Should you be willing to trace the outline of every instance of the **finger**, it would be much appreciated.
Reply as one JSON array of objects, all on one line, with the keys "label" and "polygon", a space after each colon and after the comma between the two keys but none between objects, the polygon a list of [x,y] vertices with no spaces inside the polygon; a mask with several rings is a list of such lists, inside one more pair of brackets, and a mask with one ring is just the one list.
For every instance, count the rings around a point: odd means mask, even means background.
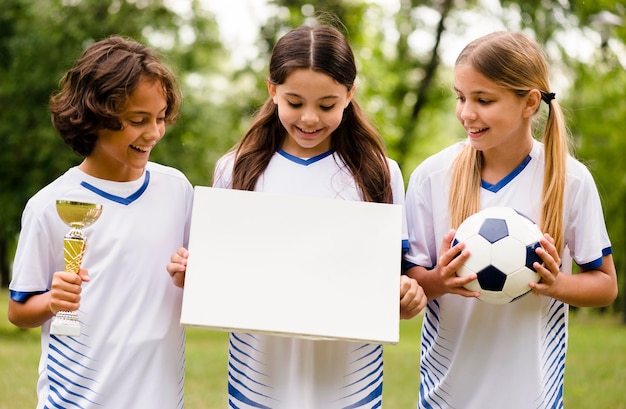
[{"label": "finger", "polygon": [[172,275],[172,281],[174,285],[180,288],[184,288],[185,278],[185,274],[184,272],[180,272]]},{"label": "finger", "polygon": [[81,268],[80,267],[78,274],[82,282],[88,282],[90,279],[89,274],[87,269]]}]

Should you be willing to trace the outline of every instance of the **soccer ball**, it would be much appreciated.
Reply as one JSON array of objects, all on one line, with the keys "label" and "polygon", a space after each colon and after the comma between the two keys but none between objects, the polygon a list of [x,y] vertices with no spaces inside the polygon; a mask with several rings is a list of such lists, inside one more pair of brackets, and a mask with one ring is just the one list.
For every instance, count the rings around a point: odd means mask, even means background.
[{"label": "soccer ball", "polygon": [[489,207],[470,216],[458,227],[452,245],[464,242],[471,255],[457,271],[459,278],[476,273],[478,277],[464,287],[469,290],[480,292],[479,300],[494,304],[506,304],[530,292],[529,282],[539,282],[540,276],[532,266],[535,261],[542,263],[541,258],[535,254],[535,249],[540,246],[539,240],[543,234],[534,222],[511,207]]}]

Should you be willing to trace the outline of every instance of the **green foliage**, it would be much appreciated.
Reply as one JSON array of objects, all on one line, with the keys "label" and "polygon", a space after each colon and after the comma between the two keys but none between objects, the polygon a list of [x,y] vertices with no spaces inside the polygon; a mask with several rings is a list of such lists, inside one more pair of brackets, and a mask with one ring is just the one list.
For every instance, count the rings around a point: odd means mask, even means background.
[{"label": "green foliage", "polygon": [[[0,282],[6,286],[8,275],[8,248],[19,231],[21,212],[28,198],[71,166],[78,164],[82,160],[65,145],[52,128],[47,107],[49,95],[57,89],[58,81],[87,45],[110,35],[123,35],[145,43],[167,54],[165,58],[180,76],[183,92],[189,95],[192,88],[186,80],[194,73],[216,72],[226,57],[218,40],[218,29],[212,15],[192,9],[187,18],[166,8],[161,0],[142,1],[88,0],[39,2],[32,0],[5,0],[0,11],[0,132],[0,159],[4,165],[0,170],[0,254]],[[210,170],[215,160],[214,150],[224,151],[223,142],[233,136],[224,134],[223,129],[235,129],[233,115],[223,115],[215,101],[197,95],[186,99],[180,125],[173,128],[152,158],[186,171],[199,183],[210,184]],[[187,38],[191,32],[193,41],[189,42],[182,34],[182,29],[186,29]],[[214,128],[221,120],[223,128]]]}]

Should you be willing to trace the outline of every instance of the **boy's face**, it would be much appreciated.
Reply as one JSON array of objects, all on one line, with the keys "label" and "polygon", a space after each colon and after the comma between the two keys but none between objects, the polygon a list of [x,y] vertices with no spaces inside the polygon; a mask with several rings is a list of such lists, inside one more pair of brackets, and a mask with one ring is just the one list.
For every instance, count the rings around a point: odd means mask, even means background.
[{"label": "boy's face", "polygon": [[115,130],[105,129],[100,131],[92,154],[87,157],[80,166],[81,170],[92,176],[102,179],[124,182],[138,179],[142,175],[149,158],[151,151],[164,135],[165,131],[165,114],[167,107],[166,97],[161,82],[144,79],[140,82],[135,90],[130,96],[120,116],[122,130]]}]

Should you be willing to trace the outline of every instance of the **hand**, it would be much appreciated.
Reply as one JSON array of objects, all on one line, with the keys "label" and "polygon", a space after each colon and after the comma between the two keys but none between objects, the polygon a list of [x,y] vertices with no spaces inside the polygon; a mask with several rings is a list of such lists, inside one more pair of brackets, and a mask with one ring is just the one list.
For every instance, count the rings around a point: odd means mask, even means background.
[{"label": "hand", "polygon": [[89,282],[88,270],[80,268],[78,275],[73,272],[59,271],[54,273],[50,293],[50,302],[49,307],[52,313],[55,314],[60,311],[75,311],[79,309],[82,289],[82,282]]},{"label": "hand", "polygon": [[411,319],[421,312],[427,304],[427,298],[422,287],[418,284],[416,280],[402,274],[400,285],[400,319]]},{"label": "hand", "polygon": [[534,293],[550,296],[554,291],[558,277],[560,273],[560,266],[561,262],[559,254],[554,244],[554,239],[546,233],[540,240],[541,247],[536,248],[536,254],[542,259],[543,264],[536,262],[532,265],[539,274],[541,278],[538,283],[529,283]]},{"label": "hand", "polygon": [[471,253],[465,247],[465,243],[459,243],[454,246],[452,244],[456,230],[450,230],[444,237],[439,253],[439,260],[436,268],[441,278],[445,293],[457,294],[466,297],[478,297],[480,293],[465,289],[464,285],[478,278],[476,274],[472,274],[465,277],[458,277],[456,272],[469,257]]},{"label": "hand", "polygon": [[187,262],[189,253],[187,249],[180,247],[178,251],[171,256],[170,263],[167,264],[166,268],[171,277],[173,282],[177,287],[184,288],[185,276],[187,266]]}]

